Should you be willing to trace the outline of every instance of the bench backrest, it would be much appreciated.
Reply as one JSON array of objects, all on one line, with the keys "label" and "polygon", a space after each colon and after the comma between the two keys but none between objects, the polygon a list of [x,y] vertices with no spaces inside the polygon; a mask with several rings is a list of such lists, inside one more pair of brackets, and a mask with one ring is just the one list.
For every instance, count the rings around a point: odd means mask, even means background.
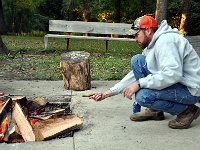
[{"label": "bench backrest", "polygon": [[75,21],[74,21],[56,20],[49,20],[49,31],[66,32],[84,33],[104,34],[113,34],[122,35],[126,35],[126,32],[131,28],[131,24],[119,23],[111,23],[97,22],[93,22]]}]

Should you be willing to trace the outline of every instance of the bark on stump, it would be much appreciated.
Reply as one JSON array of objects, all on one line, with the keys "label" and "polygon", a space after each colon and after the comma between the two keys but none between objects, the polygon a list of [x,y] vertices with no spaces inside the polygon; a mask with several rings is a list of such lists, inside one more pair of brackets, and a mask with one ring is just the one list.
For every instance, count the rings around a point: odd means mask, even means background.
[{"label": "bark on stump", "polygon": [[76,90],[78,91],[87,90],[91,88],[91,84],[90,69],[90,63],[89,58],[90,54],[86,52],[82,51],[72,51],[70,52],[64,53],[61,55],[61,59],[60,63],[64,84],[65,89],[70,90]]}]

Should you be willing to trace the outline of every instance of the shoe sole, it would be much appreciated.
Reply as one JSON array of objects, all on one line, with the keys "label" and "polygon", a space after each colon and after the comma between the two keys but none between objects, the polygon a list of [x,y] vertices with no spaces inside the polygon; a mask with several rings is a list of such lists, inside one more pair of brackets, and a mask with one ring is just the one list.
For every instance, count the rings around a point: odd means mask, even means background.
[{"label": "shoe sole", "polygon": [[158,121],[165,120],[165,117],[163,116],[161,117],[145,117],[140,119],[136,118],[138,119],[134,119],[130,117],[130,120],[138,122],[143,121],[153,120]]},{"label": "shoe sole", "polygon": [[182,126],[177,126],[179,127],[171,125],[168,124],[169,127],[173,129],[185,129],[189,128],[192,122],[193,121],[197,119],[199,117],[200,113],[200,108],[198,108],[196,112],[190,121],[188,125]]}]

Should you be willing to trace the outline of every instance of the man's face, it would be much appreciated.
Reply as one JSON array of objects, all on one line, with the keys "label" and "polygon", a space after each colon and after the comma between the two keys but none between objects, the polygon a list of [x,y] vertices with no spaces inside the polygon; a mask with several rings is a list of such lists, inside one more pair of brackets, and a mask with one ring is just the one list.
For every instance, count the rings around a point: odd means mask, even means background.
[{"label": "man's face", "polygon": [[148,36],[146,32],[147,29],[140,29],[135,35],[135,39],[136,41],[142,49],[146,48],[149,44],[151,40]]}]

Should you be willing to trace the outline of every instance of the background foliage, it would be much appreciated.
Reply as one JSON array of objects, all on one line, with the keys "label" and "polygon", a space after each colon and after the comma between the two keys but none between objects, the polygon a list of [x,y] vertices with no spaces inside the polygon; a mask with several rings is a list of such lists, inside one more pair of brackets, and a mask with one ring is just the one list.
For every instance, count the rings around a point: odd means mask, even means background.
[{"label": "background foliage", "polygon": [[[92,0],[3,0],[3,6],[6,25],[9,33],[35,33],[35,31],[48,31],[48,20],[51,19],[79,20],[83,20],[83,11],[85,7],[89,8],[89,21],[115,22],[119,22],[132,23],[139,16],[147,14],[154,15],[155,11],[156,1],[154,0]],[[191,5],[186,22],[185,30],[187,31],[188,35],[196,35],[200,34],[200,14],[199,16],[200,8],[200,4],[199,0],[191,0]],[[180,18],[183,7],[183,0],[168,0],[168,6],[167,19],[170,24],[174,27],[178,27],[180,23]]]}]

